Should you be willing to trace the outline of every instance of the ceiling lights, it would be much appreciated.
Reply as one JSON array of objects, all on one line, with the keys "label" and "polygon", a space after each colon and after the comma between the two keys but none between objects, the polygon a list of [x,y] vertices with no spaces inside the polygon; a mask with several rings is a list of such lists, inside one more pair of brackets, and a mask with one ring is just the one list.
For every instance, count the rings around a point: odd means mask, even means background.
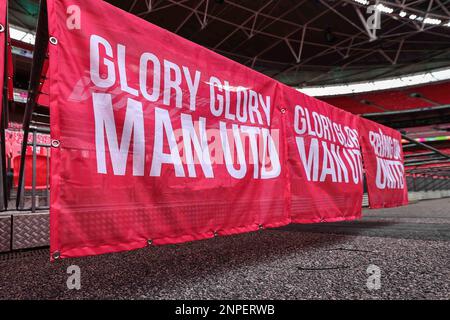
[{"label": "ceiling lights", "polygon": [[371,3],[367,0],[353,0],[353,1],[358,3],[362,5],[368,5]]},{"label": "ceiling lights", "polygon": [[442,23],[442,20],[433,18],[425,18],[424,21],[425,25],[426,24],[438,25]]},{"label": "ceiling lights", "polygon": [[[445,26],[450,27],[450,21],[445,22],[440,19],[427,16],[421,16],[415,13],[409,12],[409,13],[404,10],[400,10],[399,12],[395,13],[393,12],[396,10],[386,5],[377,1],[374,1],[373,4],[377,10],[383,13],[391,15],[395,17],[406,18],[420,22],[424,24],[435,25],[441,25]],[[361,5],[368,6],[372,4],[369,0],[352,0]]]},{"label": "ceiling lights", "polygon": [[377,10],[378,10],[385,13],[390,14],[395,10],[391,8],[384,5],[380,3],[381,4],[376,5]]},{"label": "ceiling lights", "polygon": [[352,94],[366,92],[399,88],[409,86],[425,84],[446,80],[450,80],[450,67],[429,72],[409,75],[400,77],[366,82],[361,82],[337,85],[323,86],[299,88],[296,90],[311,96],[320,96],[318,97]]}]

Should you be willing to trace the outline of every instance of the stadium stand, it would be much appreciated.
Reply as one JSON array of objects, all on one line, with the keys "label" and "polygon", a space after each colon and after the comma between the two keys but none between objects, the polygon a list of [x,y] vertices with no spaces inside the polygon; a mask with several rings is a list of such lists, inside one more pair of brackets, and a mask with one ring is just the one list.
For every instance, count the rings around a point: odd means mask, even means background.
[{"label": "stadium stand", "polygon": [[327,97],[322,98],[321,100],[353,113],[358,114],[374,113],[378,112],[406,110],[430,107],[440,105],[450,104],[450,96],[448,93],[450,89],[450,82],[446,82],[436,84],[417,86],[419,87],[407,87],[407,88],[350,95],[343,96]]}]

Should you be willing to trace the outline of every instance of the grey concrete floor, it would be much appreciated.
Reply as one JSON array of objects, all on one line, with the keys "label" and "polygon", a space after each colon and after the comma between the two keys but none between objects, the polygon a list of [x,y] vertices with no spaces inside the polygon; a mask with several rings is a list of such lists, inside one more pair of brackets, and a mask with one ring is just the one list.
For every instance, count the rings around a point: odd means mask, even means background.
[{"label": "grey concrete floor", "polygon": [[[277,229],[175,245],[151,247],[135,251],[74,259],[67,259],[53,263],[49,262],[48,249],[43,249],[11,254],[0,254],[0,299],[345,299],[450,299],[450,198],[418,202],[405,207],[377,210],[365,210],[363,219],[359,221],[316,225],[292,225]],[[67,266],[78,265],[81,271],[81,290],[67,290]],[[369,275],[366,268],[373,264],[380,269],[380,289],[371,291],[367,285]]]}]

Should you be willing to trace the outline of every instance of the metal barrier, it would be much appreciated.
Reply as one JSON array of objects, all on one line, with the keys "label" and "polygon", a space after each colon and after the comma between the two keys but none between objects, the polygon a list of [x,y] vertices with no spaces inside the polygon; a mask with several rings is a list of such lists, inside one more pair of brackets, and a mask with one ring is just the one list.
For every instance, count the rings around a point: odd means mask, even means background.
[{"label": "metal barrier", "polygon": [[[32,147],[32,162],[31,168],[32,172],[31,177],[31,188],[26,188],[26,178],[22,179],[21,183],[18,187],[21,189],[17,193],[19,206],[18,204],[17,210],[22,211],[29,211],[34,212],[37,210],[49,210],[50,184],[50,152],[51,144],[37,143],[37,133],[50,133],[50,128],[30,126],[30,132],[32,135],[32,142],[27,142],[27,145]],[[39,186],[37,183],[37,171],[38,167],[37,158],[37,148],[46,148],[45,157],[45,184],[43,184],[41,180]],[[26,177],[26,161],[23,170],[23,176]],[[27,205],[26,198],[31,198],[31,203]],[[40,205],[40,199],[44,198],[44,205]]]},{"label": "metal barrier", "polygon": [[435,191],[450,190],[450,178],[446,177],[434,177],[420,176],[415,175],[406,177],[408,190],[410,192]]}]

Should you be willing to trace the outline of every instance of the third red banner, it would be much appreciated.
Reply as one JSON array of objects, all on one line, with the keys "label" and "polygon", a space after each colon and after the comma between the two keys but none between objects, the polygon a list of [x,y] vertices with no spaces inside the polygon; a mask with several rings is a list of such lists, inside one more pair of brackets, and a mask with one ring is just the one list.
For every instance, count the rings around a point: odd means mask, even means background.
[{"label": "third red banner", "polygon": [[361,140],[363,156],[369,199],[369,204],[371,208],[378,208],[399,206],[408,204],[408,194],[403,159],[403,153],[400,132],[369,120],[361,118],[360,123]]}]

